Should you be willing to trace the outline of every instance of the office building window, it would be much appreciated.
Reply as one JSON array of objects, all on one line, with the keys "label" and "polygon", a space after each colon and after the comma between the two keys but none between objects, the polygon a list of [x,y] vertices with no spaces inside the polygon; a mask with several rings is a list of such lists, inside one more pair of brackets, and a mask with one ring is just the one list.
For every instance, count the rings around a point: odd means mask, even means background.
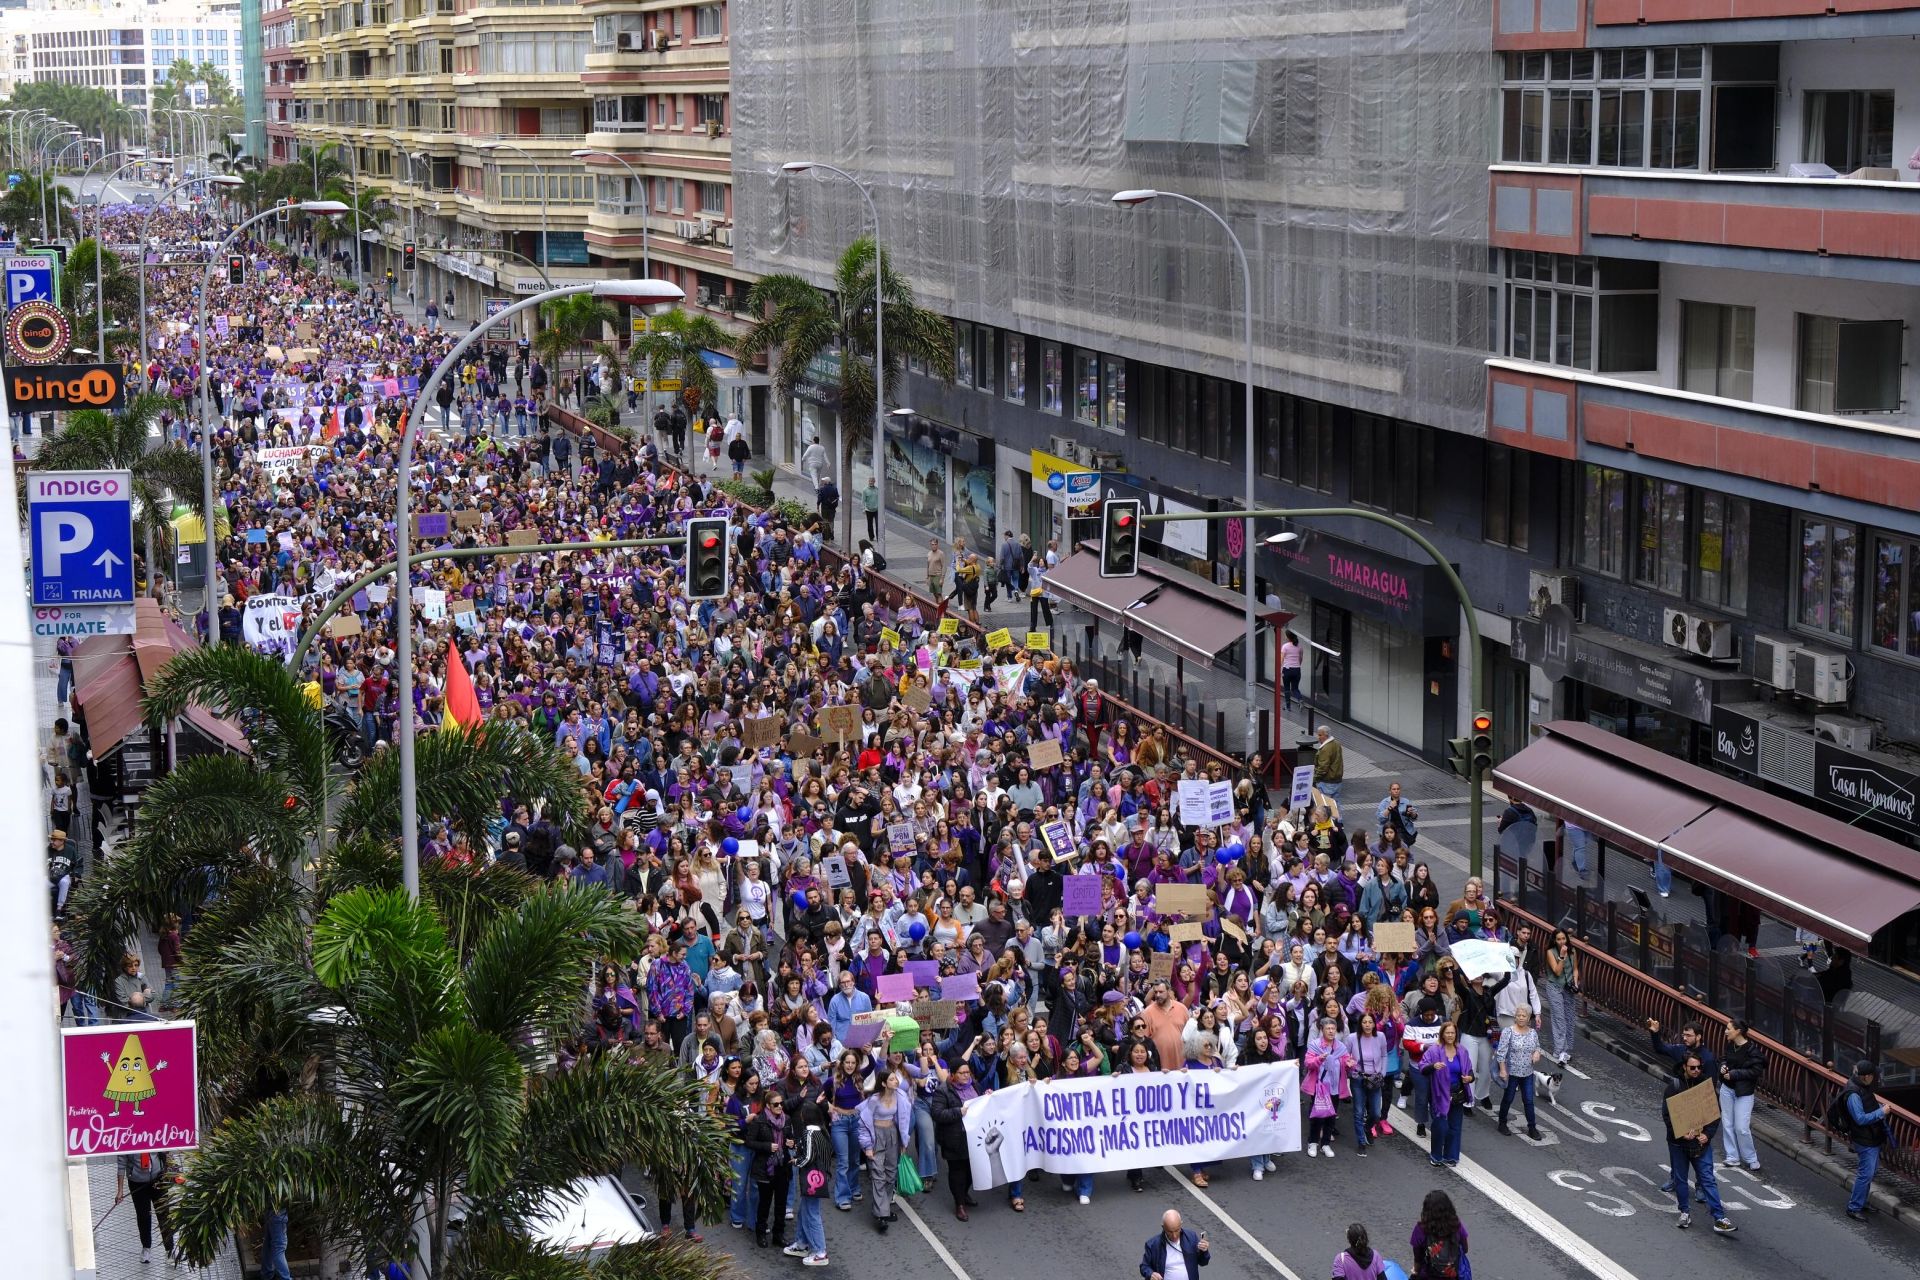
[{"label": "office building window", "polygon": [[974,359],[975,387],[990,394],[996,391],[996,377],[998,362],[995,347],[997,332],[992,326],[980,325],[974,328]]},{"label": "office building window", "polygon": [[1061,348],[1055,343],[1044,343],[1042,349],[1042,395],[1041,410],[1058,415],[1063,412],[1064,376]]},{"label": "office building window", "polygon": [[1099,358],[1097,354],[1077,349],[1074,354],[1074,401],[1073,416],[1076,421],[1091,425],[1098,425],[1100,404],[1099,381]]},{"label": "office building window", "polygon": [[716,38],[722,34],[722,23],[723,5],[716,3],[700,5],[694,9],[694,35],[696,39]]},{"label": "office building window", "polygon": [[699,211],[704,214],[724,217],[726,213],[726,204],[727,184],[718,182],[700,182],[700,204]]},{"label": "office building window", "polygon": [[1255,454],[1262,474],[1312,491],[1331,492],[1333,485],[1333,450],[1337,410],[1329,405],[1278,392],[1262,392]]},{"label": "office building window", "polygon": [[1893,168],[1894,116],[1895,95],[1891,90],[1857,91],[1809,91],[1805,93],[1804,160],[1826,164],[1842,175],[1861,168]]},{"label": "office building window", "polygon": [[1102,426],[1111,432],[1124,433],[1126,428],[1127,408],[1126,360],[1114,357],[1104,357],[1102,364]]},{"label": "office building window", "polygon": [[1868,639],[1872,647],[1911,658],[1920,658],[1920,545],[1905,537],[1878,535],[1874,538],[1874,554]]},{"label": "office building window", "polygon": [[1009,331],[1004,335],[1003,350],[1004,359],[1002,384],[1005,397],[1010,401],[1024,403],[1026,395],[1026,375],[1027,341],[1025,335]]},{"label": "office building window", "polygon": [[1806,411],[1837,414],[1897,411],[1901,405],[1904,326],[1901,321],[1851,321],[1827,316],[1798,315],[1798,384],[1797,407]]},{"label": "office building window", "polygon": [[1811,516],[1800,516],[1796,524],[1799,564],[1795,586],[1793,619],[1796,626],[1851,644],[1855,628],[1859,532],[1854,526]]},{"label": "office building window", "polygon": [[1530,541],[1530,496],[1531,458],[1526,452],[1490,443],[1486,448],[1483,507],[1483,540],[1521,550],[1528,549]]},{"label": "office building window", "polygon": [[1508,315],[1506,353],[1511,357],[1600,372],[1652,371],[1657,365],[1658,298],[1658,263],[1512,250],[1505,254]]},{"label": "office building window", "polygon": [[1627,515],[1627,488],[1625,472],[1585,463],[1578,471],[1580,534],[1578,545],[1578,562],[1583,568],[1613,577],[1623,577]]},{"label": "office building window", "polygon": [[1747,499],[1702,491],[1699,496],[1694,568],[1694,598],[1702,603],[1733,612],[1745,612],[1747,604],[1748,559],[1750,509]]},{"label": "office building window", "polygon": [[972,386],[974,370],[973,326],[965,322],[956,322],[955,331],[955,375],[957,383],[963,386]]},{"label": "office building window", "polygon": [[1507,162],[1613,167],[1695,168],[1699,167],[1704,61],[1700,47],[1520,52],[1506,54],[1501,106],[1501,157]]},{"label": "office building window", "polygon": [[1682,301],[1682,354],[1680,380],[1681,389],[1734,399],[1751,400],[1754,362],[1754,309],[1749,307]]},{"label": "office building window", "polygon": [[1352,442],[1351,486],[1354,502],[1390,511],[1422,521],[1431,517],[1435,445],[1432,431],[1370,413],[1355,413],[1349,438]]},{"label": "office building window", "polygon": [[1667,595],[1682,595],[1686,581],[1687,532],[1686,523],[1688,492],[1685,484],[1636,476],[1633,480],[1637,529],[1633,559],[1633,581]]}]

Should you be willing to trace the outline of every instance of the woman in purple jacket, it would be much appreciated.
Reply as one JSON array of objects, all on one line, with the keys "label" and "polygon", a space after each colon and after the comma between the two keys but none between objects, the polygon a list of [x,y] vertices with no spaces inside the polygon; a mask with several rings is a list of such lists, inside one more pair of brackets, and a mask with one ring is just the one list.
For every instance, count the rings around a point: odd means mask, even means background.
[{"label": "woman in purple jacket", "polygon": [[1427,1080],[1432,1118],[1430,1128],[1430,1165],[1458,1166],[1463,1123],[1474,1079],[1471,1056],[1460,1046],[1458,1026],[1450,1021],[1442,1024],[1438,1042],[1428,1048],[1418,1067]]}]

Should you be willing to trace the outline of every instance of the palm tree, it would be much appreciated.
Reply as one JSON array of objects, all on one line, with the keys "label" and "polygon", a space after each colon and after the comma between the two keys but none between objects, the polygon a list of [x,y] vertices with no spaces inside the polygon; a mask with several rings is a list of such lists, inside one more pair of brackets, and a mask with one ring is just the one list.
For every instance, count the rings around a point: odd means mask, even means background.
[{"label": "palm tree", "polygon": [[[323,869],[333,847],[359,838],[387,844],[398,837],[400,779],[396,752],[371,755],[346,788],[331,769],[331,742],[320,710],[309,701],[300,677],[273,659],[241,647],[221,645],[190,650],[175,657],[146,686],[148,719],[165,724],[194,704],[246,724],[250,756],[210,755],[182,760],[144,795],[140,832],[76,895],[77,941],[83,966],[96,985],[109,980],[125,939],[169,913],[194,906],[215,885],[262,870],[277,880],[294,880],[316,849]],[[550,821],[570,832],[582,826],[586,794],[571,763],[517,723],[497,722],[480,731],[420,734],[416,758],[420,813],[445,820],[481,841],[512,777],[516,794],[543,802]]]},{"label": "palm tree", "polygon": [[[32,465],[38,470],[128,470],[131,474],[136,526],[142,536],[150,591],[160,566],[173,562],[170,516],[176,498],[198,495],[202,481],[201,461],[195,453],[175,443],[153,443],[160,414],[173,408],[171,398],[155,391],[136,395],[117,415],[98,410],[82,410],[70,414],[65,430],[44,443]],[[79,248],[89,250],[91,240]]]},{"label": "palm tree", "polygon": [[[20,236],[30,235],[39,240],[50,240],[50,228],[57,223],[72,224],[73,200],[69,192],[50,177],[27,173],[0,198],[0,223]],[[45,186],[44,198],[47,217],[42,218],[43,182]],[[60,213],[54,213],[57,204]]]},{"label": "palm tree", "polygon": [[[888,390],[893,384],[898,367],[909,357],[923,362],[939,376],[951,381],[954,364],[953,330],[946,318],[915,303],[912,288],[883,255],[876,255],[873,238],[864,236],[852,242],[837,262],[831,289],[823,291],[795,274],[776,274],[763,277],[747,293],[748,311],[758,317],[736,347],[743,364],[778,347],[773,373],[780,400],[787,403],[815,357],[837,350],[839,357],[839,417],[844,466],[851,453],[856,433],[873,420],[876,391],[873,365],[876,256],[880,256],[879,286],[884,304]],[[843,535],[850,540],[854,502],[842,503]]]},{"label": "palm tree", "polygon": [[[139,293],[137,276],[126,272],[119,255],[107,249],[101,259],[101,291],[105,298],[108,323],[106,327],[108,350],[118,341],[125,341],[131,334],[125,326],[138,315]],[[82,289],[91,292],[94,276],[94,253],[98,247],[95,239],[90,237],[79,242],[71,252],[64,270],[69,283],[70,298]],[[98,327],[94,313],[75,313],[76,332],[83,335],[95,333]]]},{"label": "palm tree", "polygon": [[618,322],[618,314],[613,306],[587,292],[553,300],[540,308],[546,328],[535,339],[537,349],[557,371],[561,356],[601,341],[605,328]]},{"label": "palm tree", "polygon": [[736,338],[709,316],[677,309],[650,319],[645,332],[635,337],[628,354],[630,369],[654,385],[668,376],[679,376],[682,396],[690,412],[719,403],[719,382],[704,358],[703,351],[731,349]]},{"label": "palm tree", "polygon": [[[172,1207],[182,1251],[194,1263],[208,1263],[228,1236],[285,1207],[316,1225],[325,1239],[357,1260],[421,1262],[429,1275],[528,1275],[512,1262],[530,1253],[525,1231],[551,1193],[634,1162],[661,1170],[711,1211],[724,1205],[728,1165],[726,1129],[703,1107],[700,1088],[671,1066],[619,1053],[600,1054],[565,1072],[555,1069],[553,1047],[582,1021],[584,984],[596,960],[637,955],[645,927],[608,891],[534,886],[489,914],[466,949],[457,948],[434,904],[412,902],[398,889],[359,886],[326,896],[309,930],[284,911],[264,913],[243,929],[204,919],[190,936],[181,996],[186,1011],[215,1036],[244,1012],[255,1018],[240,1033],[278,1046],[291,1087],[225,1113],[200,1147]],[[645,1249],[657,1276],[714,1277],[722,1263],[684,1245],[653,1241]],[[457,1205],[478,1231],[451,1237],[451,1216]],[[197,939],[220,925],[211,945]]]}]

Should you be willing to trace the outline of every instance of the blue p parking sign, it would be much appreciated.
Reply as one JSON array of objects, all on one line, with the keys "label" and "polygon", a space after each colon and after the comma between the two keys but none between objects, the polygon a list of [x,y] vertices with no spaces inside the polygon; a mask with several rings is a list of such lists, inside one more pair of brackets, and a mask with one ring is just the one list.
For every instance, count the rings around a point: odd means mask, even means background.
[{"label": "blue p parking sign", "polygon": [[33,569],[33,603],[38,606],[131,604],[135,599],[130,477],[127,471],[77,471],[30,474],[27,481]]}]

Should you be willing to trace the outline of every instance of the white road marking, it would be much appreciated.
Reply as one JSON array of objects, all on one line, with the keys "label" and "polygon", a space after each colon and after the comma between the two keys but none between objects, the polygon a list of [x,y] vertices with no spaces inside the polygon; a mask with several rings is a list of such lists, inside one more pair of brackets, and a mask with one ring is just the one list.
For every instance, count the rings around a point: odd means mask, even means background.
[{"label": "white road marking", "polygon": [[957,1280],[972,1280],[968,1274],[931,1230],[905,1197],[900,1195],[893,1202],[906,1216]]},{"label": "white road marking", "polygon": [[1248,1247],[1274,1270],[1288,1280],[1301,1280],[1300,1276],[1286,1265],[1204,1191],[1193,1184],[1185,1171],[1169,1166],[1163,1169],[1179,1182],[1210,1212]]},{"label": "white road marking", "polygon": [[1560,1064],[1560,1069],[1582,1080],[1590,1080],[1593,1078],[1575,1067],[1570,1063]]},{"label": "white road marking", "polygon": [[[1634,1274],[1613,1261],[1600,1249],[1587,1241],[1471,1158],[1463,1155],[1455,1172],[1469,1184],[1500,1206],[1516,1220],[1600,1280],[1637,1280]],[[1413,1136],[1415,1125],[1413,1117],[1401,1108],[1394,1107],[1395,1133],[1421,1149],[1425,1145]]]}]

